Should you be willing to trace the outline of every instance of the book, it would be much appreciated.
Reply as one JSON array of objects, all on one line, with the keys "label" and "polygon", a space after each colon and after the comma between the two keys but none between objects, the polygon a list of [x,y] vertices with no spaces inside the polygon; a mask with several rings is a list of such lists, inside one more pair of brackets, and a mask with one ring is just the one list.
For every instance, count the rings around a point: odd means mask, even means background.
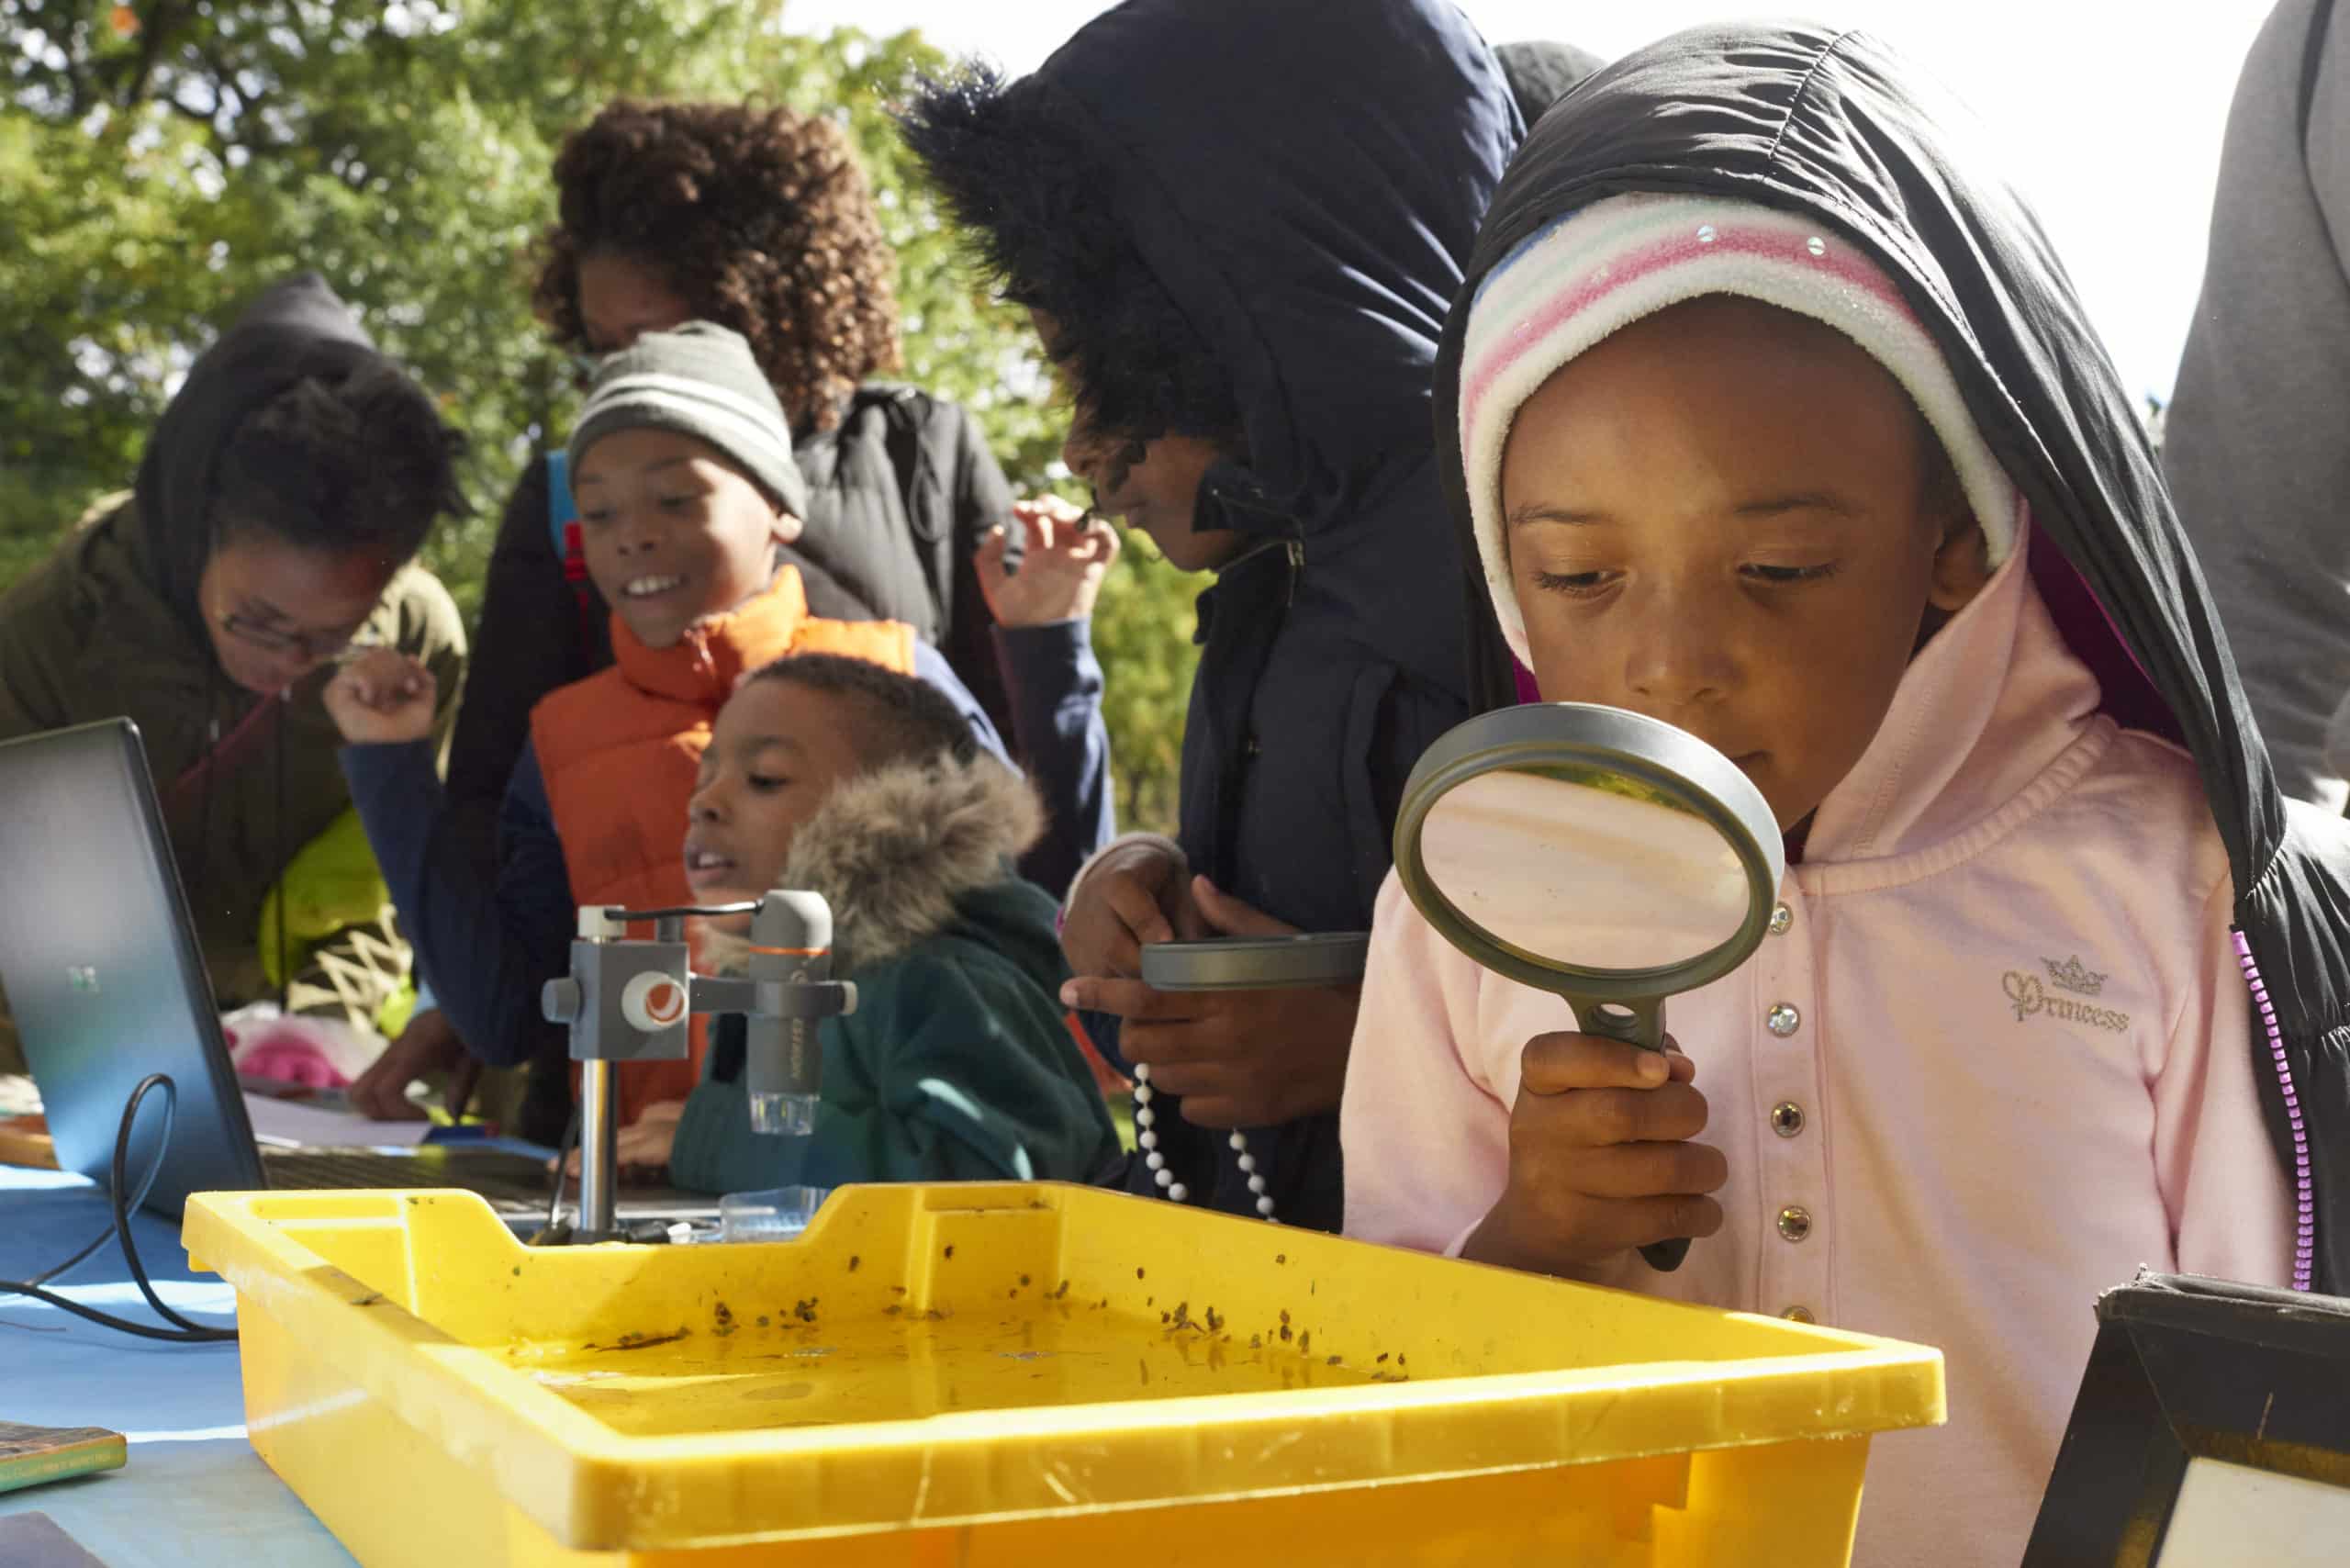
[{"label": "book", "polygon": [[123,1467],[127,1462],[127,1445],[122,1434],[100,1428],[54,1428],[0,1421],[0,1494],[69,1477]]}]

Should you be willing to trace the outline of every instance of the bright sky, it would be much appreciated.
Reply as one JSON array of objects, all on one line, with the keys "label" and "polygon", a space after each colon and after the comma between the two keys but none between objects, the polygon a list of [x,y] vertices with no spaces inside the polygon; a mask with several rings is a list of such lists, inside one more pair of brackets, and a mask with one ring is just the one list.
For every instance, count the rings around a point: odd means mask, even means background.
[{"label": "bright sky", "polygon": [[[2131,390],[2167,398],[2200,278],[2221,133],[2239,68],[2272,0],[2199,0],[2185,10],[2129,6],[2107,0],[1810,0],[1810,15],[1874,31],[1930,65],[1970,100],[2003,142],[2008,174],[2035,203]],[[1103,5],[1098,0],[789,0],[789,25],[811,32],[848,24],[881,34],[915,27],[950,51],[987,53],[1012,73],[1029,71]],[[1558,0],[1463,0],[1463,7],[1491,42],[1555,38],[1610,57],[1686,26],[1758,14],[1758,7],[1715,0],[1624,0],[1617,6],[1564,6]]]}]

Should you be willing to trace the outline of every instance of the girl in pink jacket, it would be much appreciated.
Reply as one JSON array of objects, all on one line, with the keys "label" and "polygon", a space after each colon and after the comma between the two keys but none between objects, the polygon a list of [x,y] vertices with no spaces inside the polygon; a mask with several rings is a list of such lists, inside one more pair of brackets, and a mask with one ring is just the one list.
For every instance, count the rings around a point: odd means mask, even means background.
[{"label": "girl in pink jacket", "polygon": [[[2020,205],[1949,154],[1903,65],[1857,36],[1753,26],[1666,40],[1595,77],[1541,122],[1497,195],[1439,364],[1438,404],[1457,413],[1453,496],[1474,537],[1494,633],[1552,700],[1611,704],[1679,724],[1734,759],[1762,790],[1786,836],[1788,868],[1763,946],[1739,972],[1673,1002],[1670,1057],[1579,1035],[1565,1004],[1476,968],[1420,918],[1392,876],[1382,894],[1342,1109],[1348,1233],[1585,1281],[1938,1345],[1947,1355],[1950,1425],[1874,1445],[1858,1562],[2012,1565],[2029,1534],[2094,1334],[2094,1300],[2143,1266],[2308,1288],[2330,1149],[2313,1166],[2300,1094],[2341,1098],[2341,1050],[2278,1027],[2242,923],[2269,958],[2311,933],[2338,954],[2341,919],[2244,897],[2252,842],[2338,877],[2339,830],[2284,823],[2261,758],[2246,754],[2224,650],[2113,376]],[[1652,1272],[1636,1249],[1676,1235],[1698,1238],[1678,1272]]]}]

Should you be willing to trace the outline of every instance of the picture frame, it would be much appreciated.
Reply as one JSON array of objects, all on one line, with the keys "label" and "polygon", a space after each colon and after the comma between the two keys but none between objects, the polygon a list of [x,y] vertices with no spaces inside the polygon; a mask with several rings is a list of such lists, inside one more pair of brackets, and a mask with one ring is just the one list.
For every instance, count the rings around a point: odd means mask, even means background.
[{"label": "picture frame", "polygon": [[2098,1302],[2098,1333],[2021,1568],[2289,1568],[2350,1562],[2350,1301],[2189,1276],[2144,1273]]}]

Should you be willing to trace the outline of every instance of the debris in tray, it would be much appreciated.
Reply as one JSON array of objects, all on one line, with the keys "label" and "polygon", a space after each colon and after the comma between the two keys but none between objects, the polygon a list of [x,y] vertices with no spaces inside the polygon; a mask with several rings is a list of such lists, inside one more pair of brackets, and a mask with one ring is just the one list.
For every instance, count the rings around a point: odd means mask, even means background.
[{"label": "debris in tray", "polygon": [[689,1338],[689,1329],[683,1326],[674,1332],[663,1335],[648,1335],[633,1332],[622,1335],[614,1342],[609,1345],[589,1343],[584,1347],[588,1350],[604,1352],[631,1351],[678,1341]]}]

